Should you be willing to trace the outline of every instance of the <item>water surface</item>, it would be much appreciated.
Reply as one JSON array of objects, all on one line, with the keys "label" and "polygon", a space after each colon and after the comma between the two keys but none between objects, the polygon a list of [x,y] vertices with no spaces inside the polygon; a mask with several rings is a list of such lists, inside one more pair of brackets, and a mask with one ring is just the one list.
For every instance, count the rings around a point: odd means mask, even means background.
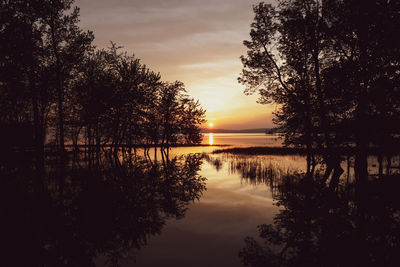
[{"label": "water surface", "polygon": [[[7,245],[5,262],[12,262],[9,266],[114,266],[241,266],[243,261],[259,267],[272,262],[281,267],[293,261],[298,266],[324,266],[327,260],[339,266],[354,266],[356,262],[364,262],[363,267],[377,261],[383,266],[398,266],[397,252],[400,248],[400,206],[397,189],[400,185],[399,169],[400,157],[392,157],[390,163],[382,167],[389,170],[384,177],[379,177],[376,157],[369,157],[371,178],[361,184],[355,183],[351,172],[343,174],[338,186],[333,188],[322,180],[323,168],[316,170],[315,176],[305,176],[306,159],[302,156],[212,154],[212,150],[221,148],[222,144],[237,146],[278,146],[277,137],[255,134],[219,134],[212,137],[213,145],[205,146],[172,148],[169,152],[151,149],[148,153],[138,148],[136,155],[129,150],[105,150],[99,153],[69,153],[67,165],[63,165],[57,155],[50,154],[46,159],[46,170],[43,174],[35,170],[34,154],[18,153],[0,157],[0,211],[6,219],[0,222],[1,235]],[[355,161],[350,160],[342,165],[344,170],[350,170]],[[255,256],[254,251],[260,251],[262,257]],[[334,253],[340,248],[340,257]],[[262,229],[261,238],[257,229]]]},{"label": "water surface", "polygon": [[227,144],[233,146],[281,146],[283,140],[277,135],[273,135],[261,133],[205,133],[203,140],[203,144],[216,145],[222,145]]},{"label": "water surface", "polygon": [[[180,220],[169,220],[161,235],[151,238],[147,247],[140,251],[137,257],[137,266],[242,266],[239,259],[238,254],[243,245],[245,236],[257,236],[257,225],[271,221],[279,209],[273,203],[272,194],[268,184],[253,182],[245,178],[244,172],[231,167],[235,159],[219,155],[208,155],[201,166],[200,175],[207,178],[206,185],[207,189],[203,194],[200,201],[196,201],[190,205],[184,218]],[[277,136],[261,134],[206,134],[203,143],[216,145],[249,146],[277,146],[281,144]],[[289,172],[305,168],[305,163],[302,157],[294,156],[254,156],[247,159],[263,162],[266,166],[272,165],[284,172]],[[208,153],[221,147],[191,147],[175,148],[171,150],[172,155],[192,153]]]}]

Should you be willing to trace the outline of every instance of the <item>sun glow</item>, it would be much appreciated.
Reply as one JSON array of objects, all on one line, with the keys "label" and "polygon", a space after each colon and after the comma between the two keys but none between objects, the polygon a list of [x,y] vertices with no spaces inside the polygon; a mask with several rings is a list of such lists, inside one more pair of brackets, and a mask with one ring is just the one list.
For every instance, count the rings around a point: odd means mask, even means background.
[{"label": "sun glow", "polygon": [[213,145],[214,144],[213,139],[213,133],[210,133],[209,136],[209,145]]},{"label": "sun glow", "polygon": [[209,124],[210,129],[211,128],[215,125],[211,122]]}]

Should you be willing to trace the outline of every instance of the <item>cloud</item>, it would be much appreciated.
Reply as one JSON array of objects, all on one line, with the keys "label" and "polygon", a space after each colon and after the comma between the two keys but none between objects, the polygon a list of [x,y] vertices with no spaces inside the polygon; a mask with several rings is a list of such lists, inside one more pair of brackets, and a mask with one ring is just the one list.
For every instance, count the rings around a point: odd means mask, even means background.
[{"label": "cloud", "polygon": [[[243,95],[243,87],[236,82],[241,70],[241,64],[239,57],[246,52],[245,48],[242,44],[243,40],[248,39],[252,17],[252,5],[256,4],[259,0],[154,0],[150,1],[128,0],[109,1],[105,0],[79,0],[75,2],[81,9],[81,26],[85,29],[90,29],[94,31],[96,37],[95,44],[99,47],[108,47],[111,40],[124,47],[129,53],[133,53],[154,71],[160,72],[164,80],[180,80],[185,83],[190,94],[201,102],[213,117],[223,116],[222,111],[230,111],[241,108],[243,113],[250,117],[255,117],[248,111],[259,112],[261,108],[254,109],[256,97],[249,98]],[[254,125],[260,122],[259,127],[265,127],[261,120],[254,120]]]}]

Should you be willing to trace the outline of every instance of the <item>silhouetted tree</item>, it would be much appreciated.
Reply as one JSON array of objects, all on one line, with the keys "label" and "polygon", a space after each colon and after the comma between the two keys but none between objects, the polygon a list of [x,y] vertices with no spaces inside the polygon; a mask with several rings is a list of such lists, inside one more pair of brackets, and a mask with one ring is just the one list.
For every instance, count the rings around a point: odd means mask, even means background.
[{"label": "silhouetted tree", "polygon": [[350,107],[346,110],[350,117],[345,125],[348,129],[347,138],[357,146],[357,157],[356,162],[358,177],[367,177],[367,156],[369,145],[374,144],[386,150],[395,144],[393,136],[398,134],[398,127],[391,127],[397,124],[400,110],[398,101],[399,97],[398,82],[399,48],[398,43],[393,41],[392,36],[400,34],[399,26],[400,20],[399,13],[400,7],[396,1],[386,1],[376,0],[365,3],[361,1],[329,1],[331,26],[329,33],[332,45],[331,50],[335,56],[335,63],[332,67],[333,71],[329,77],[330,86],[346,88],[342,98]]},{"label": "silhouetted tree", "polygon": [[[254,7],[255,17],[250,35],[252,40],[243,42],[248,49],[247,57],[241,56],[244,68],[239,81],[247,86],[246,93],[253,93],[257,90],[260,94],[260,102],[264,104],[274,102],[280,105],[280,109],[276,113],[275,123],[279,124],[285,135],[285,144],[290,145],[305,145],[311,154],[313,148],[322,148],[331,149],[332,144],[327,123],[327,112],[326,101],[322,86],[321,74],[322,64],[321,52],[324,46],[322,31],[324,27],[321,16],[321,8],[318,1],[286,1],[279,4],[278,10],[269,4],[261,3]],[[310,166],[313,160],[311,156],[308,161]],[[331,164],[326,157],[327,164]]]},{"label": "silhouetted tree", "polygon": [[58,129],[60,145],[63,151],[63,106],[66,83],[73,75],[73,70],[79,63],[91,42],[93,37],[91,33],[83,33],[77,26],[79,9],[75,8],[71,14],[67,14],[73,1],[15,1],[1,1],[1,8],[4,20],[1,25],[1,37],[2,52],[1,61],[3,77],[1,83],[3,91],[15,92],[11,95],[5,92],[2,102],[21,103],[21,106],[9,106],[6,113],[13,114],[12,109],[16,109],[18,113],[24,114],[24,121],[33,124],[35,131],[35,145],[38,155],[38,159],[42,158],[44,142],[46,134],[47,125],[50,121],[48,117],[52,110],[52,105],[57,101],[58,109]]},{"label": "silhouetted tree", "polygon": [[180,115],[180,119],[181,132],[183,136],[183,143],[190,144],[197,144],[201,142],[203,137],[202,136],[200,125],[205,124],[205,110],[201,108],[199,102],[189,98],[182,99],[183,110]]},{"label": "silhouetted tree", "polygon": [[[43,152],[44,134],[43,117],[40,113],[40,109],[45,107],[49,104],[41,101],[41,94],[44,90],[38,85],[38,81],[41,74],[39,67],[41,63],[43,54],[41,42],[42,30],[39,22],[40,18],[39,1],[34,1],[27,3],[24,1],[0,1],[1,18],[0,35],[0,64],[1,120],[4,128],[11,124],[18,125],[24,124],[33,126],[34,130],[35,149],[38,155],[37,168],[41,169],[41,160]],[[14,127],[15,135],[19,135],[22,128]]]},{"label": "silhouetted tree", "polygon": [[85,33],[77,26],[79,14],[79,8],[76,7],[69,13],[72,6],[73,0],[53,0],[48,2],[43,6],[44,12],[42,20],[45,40],[44,39],[45,49],[48,51],[46,64],[54,71],[54,86],[56,90],[57,100],[57,125],[59,134],[58,139],[60,146],[60,152],[64,151],[64,135],[65,105],[69,80],[71,80],[76,73],[76,68],[83,59],[90,46],[94,36],[89,32]]},{"label": "silhouetted tree", "polygon": [[[112,44],[111,49],[95,51],[86,58],[81,65],[80,72],[74,83],[76,109],[80,115],[80,125],[78,129],[85,129],[85,141],[90,146],[100,146],[109,144],[113,146],[158,145],[165,146],[178,143],[197,143],[201,142],[200,126],[204,121],[205,112],[198,103],[188,97],[181,82],[169,83],[160,82],[160,74],[152,72],[136,58],[120,52],[116,45]],[[79,131],[74,131],[76,136]],[[93,99],[97,100],[93,104]]]},{"label": "silhouetted tree", "polygon": [[177,81],[173,83],[164,83],[160,88],[159,99],[157,109],[160,114],[161,122],[161,145],[167,147],[175,144],[181,139],[183,139],[185,143],[201,143],[200,125],[205,122],[205,111],[200,107],[199,103],[191,99],[185,94],[186,92],[183,83]]},{"label": "silhouetted tree", "polygon": [[74,0],[12,1],[1,0],[0,51],[0,94],[0,124],[8,129],[5,133],[15,132],[13,140],[20,144],[7,146],[13,149],[20,146],[23,150],[30,146],[26,134],[34,132],[34,146],[38,156],[37,169],[43,169],[44,144],[57,145],[60,152],[64,152],[65,142],[72,143],[77,149],[79,145],[86,144],[99,150],[100,146],[170,145],[178,142],[193,143],[200,143],[201,137],[199,125],[204,122],[204,113],[199,104],[187,97],[182,82],[162,83],[160,74],[152,71],[135,56],[129,56],[113,43],[109,49],[96,50],[91,44],[94,37],[90,31],[84,32],[78,27],[79,17],[79,8],[72,8]]},{"label": "silhouetted tree", "polygon": [[[356,165],[360,177],[366,177],[366,159],[369,147],[373,143],[381,147],[383,143],[376,140],[388,140],[392,143],[399,130],[388,125],[394,125],[399,116],[397,79],[399,79],[398,66],[398,47],[391,42],[389,37],[398,34],[399,28],[394,26],[399,24],[398,5],[392,1],[370,1],[365,5],[358,1],[328,1],[312,0],[302,1],[279,1],[277,7],[263,3],[254,7],[255,19],[251,26],[250,41],[243,42],[248,49],[247,56],[241,56],[244,67],[239,81],[247,86],[245,93],[259,92],[261,103],[277,103],[279,107],[275,120],[284,133],[286,144],[304,146],[311,152],[316,148],[321,149],[327,167],[325,175],[326,179],[332,173],[337,178],[343,171],[340,166],[340,155],[331,152],[342,148],[355,145],[357,149]],[[372,134],[371,127],[380,128],[379,134]],[[313,155],[307,160],[313,163]],[[382,98],[391,98],[387,102]]]}]

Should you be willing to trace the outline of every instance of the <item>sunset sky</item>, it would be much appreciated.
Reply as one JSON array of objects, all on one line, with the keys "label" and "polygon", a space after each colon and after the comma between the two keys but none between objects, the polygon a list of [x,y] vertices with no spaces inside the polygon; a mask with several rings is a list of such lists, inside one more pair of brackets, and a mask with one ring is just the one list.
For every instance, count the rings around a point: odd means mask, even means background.
[{"label": "sunset sky", "polygon": [[256,103],[257,96],[247,96],[243,94],[244,86],[236,82],[242,67],[239,57],[247,52],[242,41],[249,38],[250,24],[253,18],[252,5],[260,1],[254,0],[154,0],[147,1],[138,0],[77,0],[75,4],[81,8],[81,28],[93,30],[96,38],[94,43],[100,48],[108,47],[111,40],[121,46],[129,53],[133,53],[154,71],[160,72],[164,81],[172,81],[179,80],[185,83],[188,93],[200,102],[207,111],[207,119],[214,124],[214,128],[235,129],[261,128],[272,126],[271,118],[274,107],[262,105]]}]

